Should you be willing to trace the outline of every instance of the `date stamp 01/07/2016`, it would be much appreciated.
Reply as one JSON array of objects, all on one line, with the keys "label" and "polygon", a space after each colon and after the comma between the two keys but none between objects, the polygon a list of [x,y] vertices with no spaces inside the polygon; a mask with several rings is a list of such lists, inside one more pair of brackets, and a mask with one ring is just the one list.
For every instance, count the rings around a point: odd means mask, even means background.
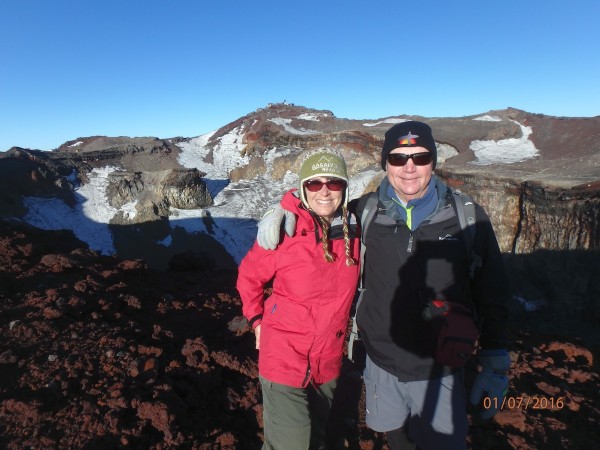
[{"label": "date stamp 01/07/2016", "polygon": [[497,397],[484,397],[482,403],[484,409],[515,410],[519,409],[528,410],[559,410],[563,409],[565,405],[565,401],[564,397],[529,396],[508,396],[503,398],[501,402]]}]

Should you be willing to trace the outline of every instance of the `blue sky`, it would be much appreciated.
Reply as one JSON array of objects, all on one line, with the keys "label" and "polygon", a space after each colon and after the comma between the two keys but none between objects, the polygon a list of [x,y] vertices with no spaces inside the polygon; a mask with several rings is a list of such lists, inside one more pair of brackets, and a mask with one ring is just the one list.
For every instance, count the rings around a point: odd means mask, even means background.
[{"label": "blue sky", "polygon": [[212,131],[268,103],[285,101],[306,107],[329,110],[340,118],[373,119],[402,114],[442,117],[466,116],[509,107],[556,116],[600,116],[600,2],[594,0],[419,1],[383,0],[377,2],[325,0],[284,1],[122,0],[0,0],[0,152],[14,146],[50,150],[69,140],[94,135],[121,136],[193,137]]}]

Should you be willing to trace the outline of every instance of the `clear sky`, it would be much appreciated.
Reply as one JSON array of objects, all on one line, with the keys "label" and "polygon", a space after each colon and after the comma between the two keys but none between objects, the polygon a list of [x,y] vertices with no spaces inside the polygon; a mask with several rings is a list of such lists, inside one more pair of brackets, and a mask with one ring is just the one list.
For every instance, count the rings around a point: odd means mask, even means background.
[{"label": "clear sky", "polygon": [[0,0],[0,152],[14,146],[50,150],[69,140],[95,135],[122,136],[193,137],[212,131],[268,103],[285,101],[306,107],[329,110],[340,118],[373,119],[402,114],[442,117],[466,116],[509,107],[556,116],[600,116],[600,0],[496,0],[418,1],[390,0],[368,1],[340,0],[265,1],[165,0]]}]

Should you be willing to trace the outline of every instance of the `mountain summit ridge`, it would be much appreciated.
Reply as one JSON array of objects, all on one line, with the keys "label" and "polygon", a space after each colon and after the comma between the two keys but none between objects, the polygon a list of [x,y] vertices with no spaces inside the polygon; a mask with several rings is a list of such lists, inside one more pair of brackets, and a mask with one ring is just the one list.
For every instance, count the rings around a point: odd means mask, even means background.
[{"label": "mountain summit ridge", "polygon": [[[238,262],[251,244],[255,234],[252,223],[233,219],[258,220],[265,209],[297,182],[295,173],[300,152],[318,147],[332,147],[342,151],[348,165],[352,198],[373,189],[382,175],[379,161],[384,132],[395,123],[411,119],[423,120],[432,125],[438,148],[437,174],[449,184],[471,194],[488,209],[503,251],[524,252],[545,248],[556,250],[598,248],[600,244],[600,228],[592,219],[597,212],[600,195],[600,118],[566,118],[533,114],[512,108],[459,118],[428,118],[404,115],[367,120],[337,118],[332,112],[283,103],[275,103],[251,112],[212,132],[197,137],[164,139],[152,137],[108,137],[96,136],[68,141],[52,152],[14,148],[0,155],[0,187],[5,194],[0,201],[3,216],[31,216],[31,209],[24,206],[24,198],[57,197],[69,205],[105,201],[94,207],[97,212],[106,209],[107,217],[98,221],[123,225],[154,221],[161,225],[150,234],[159,242],[170,237],[168,221],[185,216],[197,221],[193,231],[209,234],[201,219],[208,215],[214,219],[232,219],[213,229],[216,238]],[[174,202],[156,182],[168,178],[172,185],[181,187],[183,197]],[[82,199],[77,193],[85,193],[81,186],[91,186],[90,179],[107,188],[92,198]],[[552,214],[571,218],[563,236],[555,236]],[[60,222],[45,225],[51,229],[69,228]],[[130,203],[111,199],[119,191]],[[238,235],[236,249],[231,247],[232,234]],[[171,175],[158,177],[152,174],[167,170]],[[45,222],[40,211],[35,223]]]}]

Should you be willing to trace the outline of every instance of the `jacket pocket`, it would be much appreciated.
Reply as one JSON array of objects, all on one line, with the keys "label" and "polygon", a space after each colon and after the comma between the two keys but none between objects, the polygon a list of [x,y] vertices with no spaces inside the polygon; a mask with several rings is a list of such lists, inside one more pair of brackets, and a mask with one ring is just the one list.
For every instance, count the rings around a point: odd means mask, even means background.
[{"label": "jacket pocket", "polygon": [[334,374],[338,375],[341,368],[341,363],[343,355],[343,350],[348,322],[349,318],[348,314],[337,313],[331,320],[330,326],[324,339],[323,349],[321,353],[321,370],[325,373]]},{"label": "jacket pocket", "polygon": [[309,309],[305,305],[289,302],[284,302],[279,299],[271,297],[270,301],[266,302],[262,321],[270,328],[282,331],[301,332],[306,329],[310,319]]}]

